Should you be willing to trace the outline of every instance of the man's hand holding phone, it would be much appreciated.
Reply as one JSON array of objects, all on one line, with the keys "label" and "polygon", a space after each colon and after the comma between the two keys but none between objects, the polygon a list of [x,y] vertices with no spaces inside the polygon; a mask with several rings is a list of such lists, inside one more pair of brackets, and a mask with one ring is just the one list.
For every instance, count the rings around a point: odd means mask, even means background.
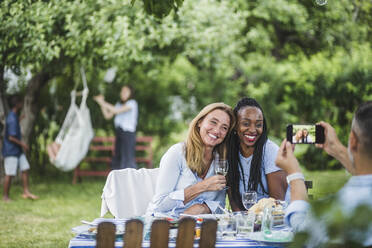
[{"label": "man's hand holding phone", "polygon": [[348,171],[352,174],[354,174],[354,168],[353,163],[350,159],[348,155],[348,151],[346,147],[342,144],[338,138],[335,130],[330,124],[323,121],[322,121],[318,123],[318,125],[323,127],[324,131],[325,139],[323,144],[316,144],[316,147],[323,149],[325,152],[336,159],[341,162],[341,163],[346,169]]},{"label": "man's hand holding phone", "polygon": [[316,147],[319,148],[323,149],[326,153],[334,157],[340,152],[339,150],[341,143],[338,138],[335,130],[330,124],[323,121],[320,122],[316,124],[319,125],[323,127],[324,128],[324,132],[325,140],[323,144],[316,144]]},{"label": "man's hand holding phone", "polygon": [[282,142],[280,147],[278,153],[277,157],[275,161],[276,165],[285,171],[288,175],[294,173],[301,172],[301,170],[298,161],[295,156],[293,152],[294,148],[292,144],[286,139],[285,138]]}]

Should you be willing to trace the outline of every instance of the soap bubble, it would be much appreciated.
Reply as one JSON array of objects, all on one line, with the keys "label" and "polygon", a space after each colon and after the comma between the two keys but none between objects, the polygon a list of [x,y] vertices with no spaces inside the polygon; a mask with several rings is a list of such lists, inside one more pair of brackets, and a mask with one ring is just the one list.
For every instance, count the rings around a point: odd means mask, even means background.
[{"label": "soap bubble", "polygon": [[316,4],[320,6],[326,5],[328,1],[326,0],[315,0]]}]

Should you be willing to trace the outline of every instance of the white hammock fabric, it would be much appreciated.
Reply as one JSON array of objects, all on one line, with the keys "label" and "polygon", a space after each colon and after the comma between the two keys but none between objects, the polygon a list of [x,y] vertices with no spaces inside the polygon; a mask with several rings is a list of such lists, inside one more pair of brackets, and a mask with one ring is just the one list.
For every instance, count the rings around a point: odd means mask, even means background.
[{"label": "white hammock fabric", "polygon": [[74,89],[71,93],[71,103],[61,129],[56,138],[55,143],[59,144],[60,147],[56,156],[51,162],[59,169],[63,171],[69,171],[74,169],[86,155],[91,141],[94,136],[89,110],[86,104],[89,90],[88,91],[84,73],[82,73],[83,77],[84,89],[82,92],[82,98],[80,106],[79,108],[76,104],[76,92]]}]

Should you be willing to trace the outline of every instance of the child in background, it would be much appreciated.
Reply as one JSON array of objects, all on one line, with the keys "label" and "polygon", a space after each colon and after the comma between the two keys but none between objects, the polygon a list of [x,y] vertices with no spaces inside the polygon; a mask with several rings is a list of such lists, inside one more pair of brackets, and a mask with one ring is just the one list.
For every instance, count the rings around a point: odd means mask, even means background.
[{"label": "child in background", "polygon": [[38,197],[34,195],[29,191],[28,184],[28,171],[30,167],[24,152],[28,151],[29,147],[21,139],[21,133],[18,115],[23,105],[22,98],[18,95],[12,95],[9,100],[9,104],[11,109],[6,118],[5,130],[5,134],[3,142],[2,153],[4,157],[5,176],[4,185],[3,200],[6,202],[10,202],[9,193],[12,177],[17,174],[17,168],[19,168],[22,174],[23,190],[22,198],[38,199]]}]

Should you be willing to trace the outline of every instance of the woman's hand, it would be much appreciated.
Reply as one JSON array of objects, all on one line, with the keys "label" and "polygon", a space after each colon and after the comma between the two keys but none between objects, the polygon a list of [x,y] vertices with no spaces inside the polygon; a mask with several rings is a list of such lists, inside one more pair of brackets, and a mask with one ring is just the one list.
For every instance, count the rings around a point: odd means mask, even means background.
[{"label": "woman's hand", "polygon": [[104,100],[104,96],[101,94],[93,97],[96,102],[99,103],[103,102]]},{"label": "woman's hand", "polygon": [[226,185],[226,178],[222,175],[215,175],[203,180],[201,183],[203,183],[206,189],[205,191],[218,191],[223,189]]},{"label": "woman's hand", "polygon": [[193,199],[203,192],[212,191],[219,191],[223,189],[226,185],[226,180],[224,176],[220,175],[215,175],[197,183],[185,188],[184,193],[184,204],[185,204]]}]

